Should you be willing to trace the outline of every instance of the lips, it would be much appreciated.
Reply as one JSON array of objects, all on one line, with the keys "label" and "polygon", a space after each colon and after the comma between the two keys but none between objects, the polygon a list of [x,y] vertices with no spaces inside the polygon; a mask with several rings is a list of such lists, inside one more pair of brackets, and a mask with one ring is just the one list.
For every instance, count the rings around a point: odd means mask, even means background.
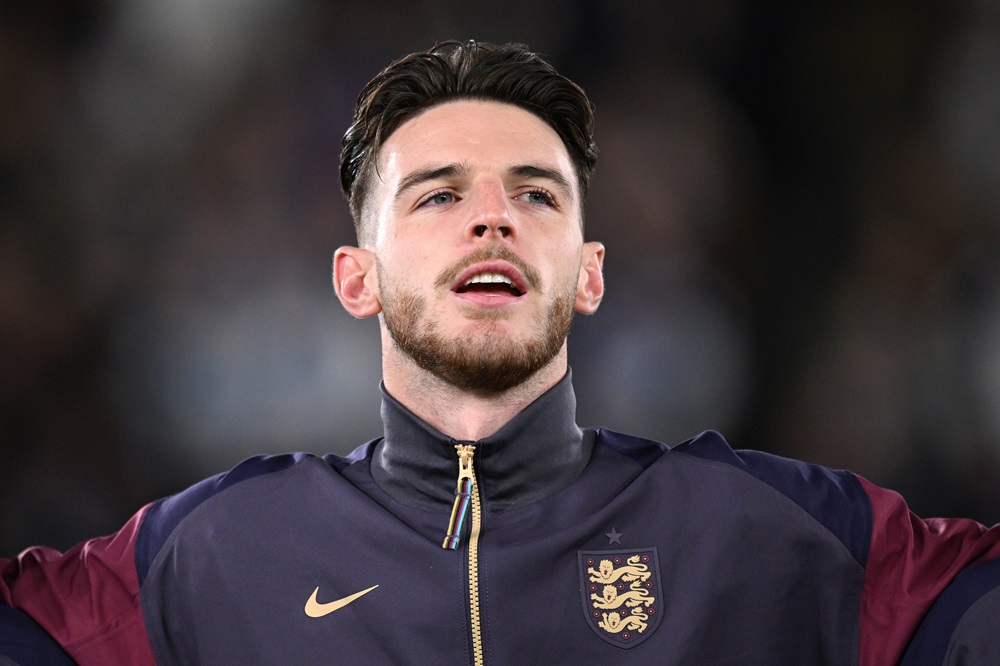
[{"label": "lips", "polygon": [[442,270],[435,282],[436,288],[449,290],[454,296],[476,306],[493,307],[505,306],[519,302],[531,292],[542,292],[542,284],[539,272],[508,247],[497,243],[479,247]]},{"label": "lips", "polygon": [[452,284],[452,291],[461,296],[476,297],[476,300],[502,300],[507,301],[522,297],[528,290],[525,279],[517,268],[504,261],[477,262],[468,267],[459,274]]},{"label": "lips", "polygon": [[473,292],[484,293],[508,293],[519,297],[524,293],[515,283],[511,277],[501,272],[482,271],[474,274],[454,290],[457,294]]}]

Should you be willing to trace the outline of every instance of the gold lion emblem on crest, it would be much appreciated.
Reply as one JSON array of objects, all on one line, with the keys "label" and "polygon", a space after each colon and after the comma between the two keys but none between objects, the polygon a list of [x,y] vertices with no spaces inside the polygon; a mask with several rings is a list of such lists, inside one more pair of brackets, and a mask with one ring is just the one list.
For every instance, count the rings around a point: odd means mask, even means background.
[{"label": "gold lion emblem on crest", "polygon": [[624,553],[581,553],[581,573],[586,577],[585,598],[585,610],[589,609],[588,620],[597,633],[610,642],[621,647],[629,647],[640,642],[651,625],[655,628],[659,621],[657,599],[659,592],[658,571],[656,567],[655,550]]}]

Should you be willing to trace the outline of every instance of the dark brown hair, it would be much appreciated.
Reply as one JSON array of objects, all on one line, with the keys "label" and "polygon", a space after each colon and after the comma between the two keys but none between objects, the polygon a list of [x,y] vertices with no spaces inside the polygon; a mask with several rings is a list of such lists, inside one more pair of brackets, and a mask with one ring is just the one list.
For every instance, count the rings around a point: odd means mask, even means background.
[{"label": "dark brown hair", "polygon": [[575,166],[581,197],[587,193],[597,154],[593,136],[593,108],[582,89],[559,73],[546,61],[520,44],[497,45],[483,42],[446,41],[423,52],[411,54],[391,64],[370,82],[359,95],[353,121],[342,141],[340,171],[342,188],[347,198],[360,243],[362,236],[362,213],[379,149],[392,133],[410,118],[431,107],[456,99],[482,99],[512,104],[531,112],[547,123],[561,138]]}]

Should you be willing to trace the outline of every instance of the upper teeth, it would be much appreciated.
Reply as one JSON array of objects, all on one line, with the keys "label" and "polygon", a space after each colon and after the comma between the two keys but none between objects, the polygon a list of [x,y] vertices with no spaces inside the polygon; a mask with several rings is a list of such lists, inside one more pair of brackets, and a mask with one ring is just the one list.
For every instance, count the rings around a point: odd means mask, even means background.
[{"label": "upper teeth", "polygon": [[512,280],[508,277],[504,275],[496,273],[487,273],[485,272],[474,275],[465,282],[465,286],[478,283],[504,283],[512,286]]}]

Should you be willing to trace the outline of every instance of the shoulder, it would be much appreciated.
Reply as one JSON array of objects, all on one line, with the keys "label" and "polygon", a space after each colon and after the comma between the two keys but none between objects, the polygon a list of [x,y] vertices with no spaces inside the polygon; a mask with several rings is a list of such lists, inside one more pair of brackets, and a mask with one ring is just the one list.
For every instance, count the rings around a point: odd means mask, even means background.
[{"label": "shoulder", "polygon": [[[136,565],[140,583],[144,580],[151,564],[167,539],[189,515],[200,507],[247,483],[280,482],[285,475],[298,473],[312,468],[338,474],[351,465],[370,456],[373,442],[369,442],[345,457],[328,455],[322,457],[307,453],[295,453],[256,456],[245,460],[230,470],[205,479],[176,494],[159,500],[150,505],[144,517],[136,539]],[[265,493],[260,501],[268,501]]]},{"label": "shoulder", "polygon": [[672,448],[661,443],[600,428],[598,442],[646,467],[659,460],[682,459],[716,468],[727,468],[736,473],[747,475],[772,488],[813,513],[819,513],[818,506],[840,505],[843,509],[870,506],[869,497],[859,478],[851,472],[832,469],[759,451],[733,449],[719,432],[709,430]]},{"label": "shoulder", "polygon": [[693,470],[712,470],[744,477],[753,484],[768,490],[777,498],[793,503],[832,533],[849,549],[856,560],[864,567],[867,558],[872,528],[872,505],[865,488],[858,477],[851,472],[832,469],[759,451],[733,449],[721,434],[715,431],[707,431],[672,448],[657,442],[598,428],[599,442],[647,468],[656,463],[667,465],[682,464]]}]

